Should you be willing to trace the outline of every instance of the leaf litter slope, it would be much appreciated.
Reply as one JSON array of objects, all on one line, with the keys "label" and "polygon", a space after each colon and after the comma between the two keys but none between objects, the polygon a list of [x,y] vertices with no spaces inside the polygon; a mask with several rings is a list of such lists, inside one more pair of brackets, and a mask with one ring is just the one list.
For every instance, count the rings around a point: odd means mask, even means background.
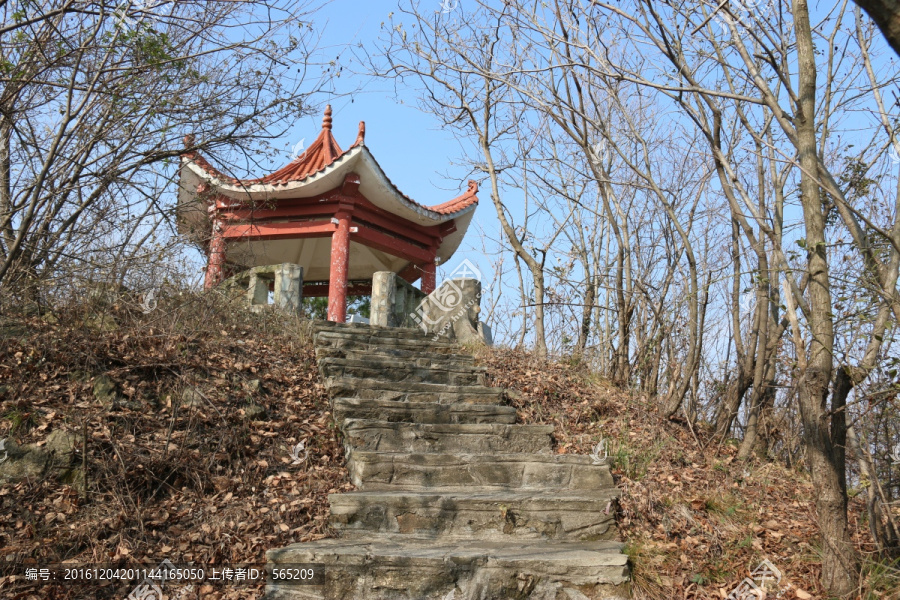
[{"label": "leaf litter slope", "polygon": [[[329,536],[327,494],[352,489],[344,463],[344,454],[315,365],[313,348],[300,323],[270,314],[254,315],[206,297],[168,305],[165,298],[153,314],[112,305],[102,320],[83,306],[47,319],[0,323],[0,436],[22,444],[42,443],[53,430],[87,431],[87,495],[83,479],[36,478],[0,487],[0,591],[5,598],[81,598],[84,589],[23,581],[20,561],[127,564],[131,561],[211,564],[262,563],[267,549]],[[714,443],[708,430],[659,419],[651,401],[612,387],[578,363],[540,360],[526,353],[498,349],[479,352],[491,384],[509,388],[521,422],[555,424],[555,452],[587,455],[605,438],[617,483],[624,490],[616,518],[633,561],[635,598],[724,598],[765,558],[785,574],[779,588],[783,598],[819,597],[816,520],[807,476],[774,462],[737,463],[735,445]],[[261,598],[260,585],[196,589],[203,598]],[[865,508],[855,498],[850,505],[856,543],[864,553],[875,550],[860,516]],[[896,580],[870,578],[865,588],[881,598],[897,598]],[[92,598],[121,598],[131,590],[126,586],[91,587]],[[113,385],[115,401],[97,399],[94,388],[102,375]],[[291,451],[302,441],[306,458],[298,463]],[[82,449],[78,448],[72,464],[80,465]]]},{"label": "leaf litter slope", "polygon": [[[9,438],[20,445],[42,443],[52,431],[87,432],[87,444],[78,441],[72,463],[79,468],[86,449],[87,491],[82,478],[37,477],[0,487],[0,565],[0,596],[22,598],[83,598],[88,589],[23,581],[22,560],[38,566],[56,562],[125,565],[137,561],[155,566],[164,558],[176,563],[228,566],[240,563],[263,563],[266,549],[329,536],[327,494],[352,489],[344,463],[344,453],[332,421],[328,399],[318,379],[312,346],[295,322],[272,315],[253,315],[212,298],[161,307],[150,315],[118,306],[106,307],[98,328],[95,308],[73,310],[48,319],[33,318],[6,329],[17,334],[0,342],[0,438]],[[233,586],[197,589],[203,598],[261,598],[261,586]],[[91,598],[122,598],[130,592],[129,586],[90,587]],[[107,397],[102,400],[94,393],[99,378],[105,377]],[[300,441],[306,445],[300,462],[290,452]]]},{"label": "leaf litter slope", "polygon": [[[779,585],[768,590],[768,597],[795,598],[822,598],[825,593],[818,587],[820,563],[817,550],[820,544],[811,485],[805,472],[773,460],[736,461],[737,445],[713,440],[711,430],[701,425],[692,433],[686,423],[667,421],[658,416],[655,404],[633,392],[616,389],[576,361],[541,360],[521,351],[497,350],[480,353],[481,363],[488,367],[491,384],[509,388],[521,422],[555,425],[555,452],[590,455],[600,440],[605,439],[616,482],[622,491],[617,517],[620,533],[632,560],[635,598],[669,599],[724,599],[764,560],[769,560],[784,575]],[[900,599],[900,578],[896,569],[879,569],[868,560],[867,579],[861,585],[861,597]],[[865,522],[865,506],[859,496],[850,501],[850,515],[854,542],[865,557],[874,556],[875,548]]]}]

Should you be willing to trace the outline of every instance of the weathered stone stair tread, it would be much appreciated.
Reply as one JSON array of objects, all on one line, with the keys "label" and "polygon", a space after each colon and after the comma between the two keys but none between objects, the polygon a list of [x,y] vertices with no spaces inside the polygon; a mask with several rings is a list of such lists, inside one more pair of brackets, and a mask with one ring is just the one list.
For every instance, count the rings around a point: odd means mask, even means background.
[{"label": "weathered stone stair tread", "polygon": [[[348,540],[334,539],[294,545],[266,553],[271,566],[305,564],[324,574],[325,584],[320,586],[269,587],[267,598],[274,600],[285,598],[360,600],[443,600],[449,597],[488,600],[583,598],[586,591],[593,598],[611,598],[628,579],[627,556],[621,553],[622,544],[604,541],[555,543],[543,541],[529,543],[517,540],[512,542],[471,541],[446,543],[427,538],[412,539],[408,536],[380,535],[376,537]],[[530,586],[530,593],[522,594],[522,585]]]},{"label": "weathered stone stair tread", "polygon": [[396,501],[405,503],[411,506],[424,506],[432,503],[445,501],[473,503],[536,503],[541,505],[582,503],[604,507],[609,500],[618,498],[622,493],[617,487],[589,492],[584,491],[536,490],[490,490],[464,491],[454,490],[441,492],[421,491],[412,494],[406,490],[356,491],[329,494],[329,501],[342,502],[347,499],[363,499],[367,501],[388,503]]},{"label": "weathered stone stair tread", "polygon": [[387,452],[480,452],[484,453],[503,452],[509,453],[524,452],[549,452],[551,447],[551,437],[554,427],[550,425],[521,425],[492,423],[474,424],[401,423],[369,419],[348,419],[343,421],[342,428],[351,447],[356,450]]},{"label": "weathered stone stair tread", "polygon": [[402,488],[418,491],[426,489],[435,491],[477,487],[487,490],[515,488],[536,489],[596,490],[615,486],[607,464],[595,464],[591,458],[586,456],[543,454],[504,454],[396,453],[352,451],[349,456],[348,465],[352,483],[362,490],[373,490]]},{"label": "weathered stone stair tread", "polygon": [[326,332],[354,334],[363,337],[366,335],[373,335],[382,338],[389,338],[402,337],[422,341],[430,341],[430,336],[425,335],[421,329],[409,327],[384,327],[361,323],[339,323],[328,321],[318,321],[311,324],[314,333]]},{"label": "weathered stone stair tread", "polygon": [[315,335],[315,342],[321,347],[359,349],[367,347],[377,347],[383,349],[415,350],[436,353],[456,354],[460,352],[460,347],[456,345],[442,342],[428,342],[407,338],[388,338],[366,337],[337,332],[322,332]]},{"label": "weathered stone stair tread", "polygon": [[316,358],[330,358],[365,359],[371,357],[396,360],[408,360],[419,361],[423,359],[438,362],[448,362],[455,365],[475,367],[475,358],[470,354],[432,352],[419,349],[414,350],[401,348],[372,348],[366,345],[365,347],[357,348],[346,347],[336,348],[320,346],[316,348]]},{"label": "weathered stone stair tread", "polygon": [[441,404],[430,402],[401,401],[389,399],[337,398],[332,401],[335,419],[338,423],[348,418],[371,419],[394,422],[416,422],[437,424],[444,423],[496,423],[513,424],[516,419],[516,411],[514,407],[491,404],[475,404],[458,402]]},{"label": "weathered stone stair tread", "polygon": [[437,343],[424,345],[415,341],[401,339],[380,341],[372,343],[349,336],[333,336],[324,334],[316,339],[316,345],[320,348],[335,350],[345,350],[364,351],[368,348],[376,347],[383,351],[392,350],[426,352],[430,354],[444,354],[451,356],[458,354],[460,350],[459,346]]},{"label": "weathered stone stair tread", "polygon": [[419,382],[391,381],[384,379],[342,376],[325,378],[325,387],[335,395],[343,396],[345,390],[354,391],[383,391],[395,394],[404,393],[424,393],[431,394],[436,397],[453,395],[484,399],[491,399],[496,401],[504,396],[503,389],[488,387],[481,385],[453,385]]},{"label": "weathered stone stair tread", "polygon": [[394,342],[410,342],[421,348],[449,349],[460,350],[460,346],[457,344],[424,336],[421,330],[408,328],[384,328],[371,326],[363,324],[343,324],[336,326],[313,327],[315,342],[343,339],[361,343],[371,343],[380,344]]},{"label": "weathered stone stair tread", "polygon": [[332,397],[356,398],[363,400],[379,400],[397,403],[420,403],[437,405],[453,404],[474,406],[478,405],[505,406],[505,395],[501,393],[489,395],[474,393],[446,392],[446,393],[422,391],[392,391],[386,388],[366,388],[344,387],[336,383],[327,389]]},{"label": "weathered stone stair tread", "polygon": [[421,383],[433,385],[473,386],[483,384],[484,369],[480,367],[462,366],[431,361],[405,361],[394,358],[382,359],[375,356],[365,359],[323,358],[318,360],[320,373],[326,378],[333,377],[342,377],[351,372],[354,378],[372,379],[392,383]]},{"label": "weathered stone stair tread", "polygon": [[[522,540],[501,542],[485,540],[443,542],[434,538],[381,534],[376,536],[348,539],[338,538],[290,545],[285,548],[267,552],[267,559],[273,563],[333,565],[340,564],[368,564],[394,561],[405,566],[412,566],[437,561],[459,565],[463,563],[493,563],[497,566],[507,566],[555,571],[583,570],[582,574],[589,576],[605,572],[604,567],[626,567],[628,557],[621,553],[623,543],[611,541],[573,542],[551,542],[542,540],[532,543]],[[615,574],[605,575],[619,583],[625,571],[617,569]]]},{"label": "weathered stone stair tread", "polygon": [[397,491],[352,492],[329,495],[331,525],[344,535],[376,531],[414,535],[434,535],[446,540],[495,539],[509,537],[524,539],[560,539],[583,540],[611,539],[616,533],[613,502],[619,495],[619,490],[612,488],[590,493],[580,492],[537,491],[453,492],[440,493]]},{"label": "weathered stone stair tread", "polygon": [[444,359],[424,358],[410,358],[404,359],[392,356],[382,357],[374,355],[358,358],[324,357],[318,360],[320,365],[338,365],[350,368],[369,367],[376,366],[390,368],[416,368],[425,369],[429,368],[469,373],[485,373],[487,368],[465,364],[454,364],[450,361]]}]

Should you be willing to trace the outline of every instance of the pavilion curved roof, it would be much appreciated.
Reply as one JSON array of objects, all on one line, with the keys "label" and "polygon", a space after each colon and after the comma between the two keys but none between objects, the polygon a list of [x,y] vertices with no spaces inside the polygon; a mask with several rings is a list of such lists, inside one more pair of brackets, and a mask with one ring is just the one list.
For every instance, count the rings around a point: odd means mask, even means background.
[{"label": "pavilion curved roof", "polygon": [[[195,199],[197,187],[190,183],[206,183],[218,193],[241,201],[272,200],[313,196],[337,187],[347,173],[356,172],[361,178],[360,190],[366,198],[383,209],[423,225],[437,224],[461,217],[474,210],[478,202],[478,183],[470,180],[466,191],[453,199],[433,206],[418,203],[402,192],[388,177],[365,145],[365,123],[361,121],[356,141],[345,152],[340,148],[332,133],[332,111],[330,105],[325,110],[321,132],[303,153],[283,167],[267,175],[251,179],[234,178],[217,169],[195,150],[182,154],[180,205]],[[459,224],[467,227],[469,219]]]}]

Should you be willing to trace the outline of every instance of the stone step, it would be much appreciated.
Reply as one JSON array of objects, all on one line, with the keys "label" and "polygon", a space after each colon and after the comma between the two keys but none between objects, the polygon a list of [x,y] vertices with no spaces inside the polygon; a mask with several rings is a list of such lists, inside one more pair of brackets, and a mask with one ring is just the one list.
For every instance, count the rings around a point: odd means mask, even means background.
[{"label": "stone step", "polygon": [[615,486],[607,464],[593,464],[593,460],[587,456],[540,454],[494,454],[490,455],[421,453],[395,453],[352,451],[347,459],[351,482],[363,491],[391,490],[430,491],[472,490],[476,488],[483,491],[516,489],[545,490],[600,490]]},{"label": "stone step", "polygon": [[505,402],[505,391],[501,388],[488,387],[481,385],[453,385],[403,381],[399,382],[372,378],[345,377],[324,377],[324,385],[331,398],[356,397],[370,399],[380,399],[415,402],[454,403],[464,402],[475,404],[493,403],[497,404]]},{"label": "stone step", "polygon": [[369,326],[364,324],[345,324],[335,327],[329,327],[313,328],[315,345],[324,345],[341,346],[348,343],[352,344],[364,343],[379,347],[407,347],[411,349],[429,350],[437,352],[460,352],[460,345],[444,340],[435,340],[433,336],[426,336],[421,330],[402,328],[385,328]]},{"label": "stone step", "polygon": [[332,539],[297,544],[267,552],[268,566],[309,565],[322,574],[322,585],[286,585],[268,584],[266,600],[501,600],[537,600],[613,598],[627,595],[628,569],[626,555],[621,552],[622,544],[608,541],[555,543],[544,541],[531,542],[445,541],[428,538],[414,539],[409,536],[379,536],[359,539]]},{"label": "stone step", "polygon": [[553,490],[537,492],[454,492],[438,494],[400,491],[354,492],[329,495],[331,525],[343,537],[360,534],[391,533],[424,536],[439,536],[443,540],[501,540],[506,538],[592,541],[602,539],[614,539],[616,532],[614,503],[620,492],[614,488],[590,493],[564,493]]},{"label": "stone step", "polygon": [[367,346],[359,348],[336,348],[320,346],[316,348],[316,359],[331,358],[340,358],[358,360],[365,360],[371,358],[376,358],[386,360],[409,362],[422,366],[431,366],[476,367],[475,360],[472,355],[453,353],[439,353],[420,350],[390,349]]},{"label": "stone step", "polygon": [[350,479],[361,491],[330,495],[331,524],[341,537],[294,545],[266,553],[270,568],[295,565],[314,568],[318,580],[315,585],[268,584],[265,597],[270,600],[595,600],[629,596],[629,569],[621,544],[609,541],[616,533],[613,505],[618,494],[605,461],[597,465],[590,457],[550,453],[552,427],[515,425],[516,409],[505,405],[506,395],[502,389],[484,387],[484,371],[456,344],[431,339],[418,330],[320,322],[313,325],[318,366],[349,450],[347,457]]},{"label": "stone step", "polygon": [[332,337],[316,338],[316,347],[322,349],[353,351],[360,351],[364,352],[370,349],[377,349],[383,351],[427,352],[433,354],[443,354],[454,355],[459,353],[459,347],[451,345],[436,346],[432,344],[426,344],[413,340],[395,340],[373,341],[368,338],[350,336]]},{"label": "stone step", "polygon": [[340,424],[346,419],[355,418],[394,422],[429,423],[435,424],[446,423],[498,423],[513,424],[516,419],[516,410],[512,407],[493,404],[475,404],[459,402],[440,404],[432,402],[408,402],[384,399],[345,398],[337,397],[332,402],[335,421]]},{"label": "stone step", "polygon": [[460,386],[480,385],[484,383],[484,368],[471,366],[455,367],[451,365],[428,363],[424,360],[418,362],[371,357],[364,359],[325,358],[317,360],[322,379],[334,377],[346,377],[373,379],[390,383],[393,389],[396,383],[426,383],[430,384]]},{"label": "stone step", "polygon": [[428,452],[505,453],[528,452],[533,453],[550,452],[553,425],[516,425],[489,423],[483,424],[455,424],[403,423],[363,419],[343,420],[342,428],[349,446],[355,450],[387,452]]},{"label": "stone step", "polygon": [[311,328],[314,334],[324,333],[347,334],[352,334],[360,336],[373,336],[380,339],[399,338],[431,340],[432,336],[427,335],[421,328],[401,327],[385,327],[362,323],[340,323],[322,320],[318,320],[311,323]]}]

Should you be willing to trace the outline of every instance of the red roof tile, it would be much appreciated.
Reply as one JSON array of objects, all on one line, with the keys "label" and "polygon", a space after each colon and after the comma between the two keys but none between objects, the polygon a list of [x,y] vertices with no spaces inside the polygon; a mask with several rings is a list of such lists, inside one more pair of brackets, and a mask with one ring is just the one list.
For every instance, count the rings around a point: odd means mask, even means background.
[{"label": "red roof tile", "polygon": [[456,198],[436,206],[428,207],[432,211],[442,214],[452,214],[468,207],[478,202],[477,194],[478,190],[478,183],[473,180],[468,180],[468,188],[466,192]]},{"label": "red roof tile", "polygon": [[282,184],[301,180],[312,174],[317,173],[331,164],[344,153],[339,146],[332,134],[332,110],[329,104],[325,110],[321,132],[314,142],[299,156],[291,162],[277,171],[258,179],[252,181],[252,183],[275,184]]}]

